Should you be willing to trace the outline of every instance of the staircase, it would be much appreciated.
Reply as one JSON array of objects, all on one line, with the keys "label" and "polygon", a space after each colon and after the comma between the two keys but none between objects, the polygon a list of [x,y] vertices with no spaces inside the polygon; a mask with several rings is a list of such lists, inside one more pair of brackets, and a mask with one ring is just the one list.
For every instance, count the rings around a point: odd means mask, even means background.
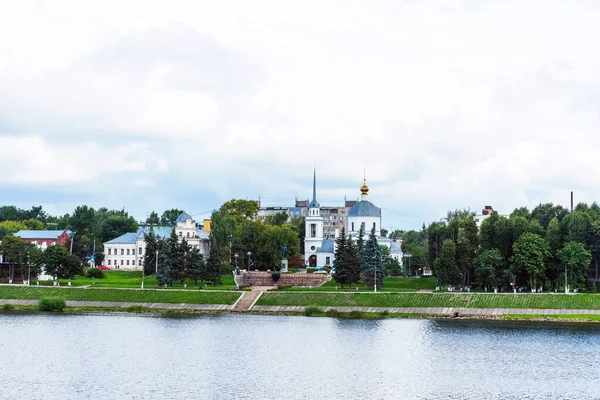
[{"label": "staircase", "polygon": [[242,293],[242,296],[236,305],[233,311],[248,311],[253,304],[264,291],[271,289],[271,287],[256,287],[251,291]]}]

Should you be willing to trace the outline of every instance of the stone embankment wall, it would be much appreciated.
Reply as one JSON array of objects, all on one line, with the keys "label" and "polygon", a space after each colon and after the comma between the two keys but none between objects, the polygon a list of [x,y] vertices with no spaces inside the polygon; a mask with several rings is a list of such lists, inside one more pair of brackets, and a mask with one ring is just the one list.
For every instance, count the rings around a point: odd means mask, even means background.
[{"label": "stone embankment wall", "polygon": [[243,284],[247,286],[307,286],[314,287],[319,286],[324,283],[329,279],[328,275],[322,274],[296,273],[298,274],[281,274],[279,279],[276,283],[272,280],[270,272],[250,272],[243,274]]}]

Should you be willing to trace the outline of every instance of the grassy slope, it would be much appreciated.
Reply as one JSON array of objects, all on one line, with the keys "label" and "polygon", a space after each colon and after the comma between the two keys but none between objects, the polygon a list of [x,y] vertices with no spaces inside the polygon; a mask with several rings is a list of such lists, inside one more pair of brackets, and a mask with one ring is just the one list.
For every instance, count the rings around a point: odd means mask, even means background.
[{"label": "grassy slope", "polygon": [[194,291],[170,290],[135,290],[91,288],[69,288],[10,286],[0,286],[0,298],[7,299],[12,299],[35,300],[48,296],[58,296],[70,300],[93,301],[138,302],[173,303],[204,304],[233,304],[242,293],[236,292]]},{"label": "grassy slope", "polygon": [[[79,277],[71,281],[72,286],[88,286],[114,288],[141,288],[142,276],[141,271],[123,271],[111,270],[105,272],[105,279],[95,279]],[[204,285],[204,289],[211,290],[228,290],[236,287],[232,275],[226,275],[221,277],[223,285],[214,286],[208,286]],[[154,275],[144,277],[144,288],[153,288],[157,285],[157,281]],[[193,280],[187,280],[187,289],[198,289]],[[180,282],[174,282],[172,289],[184,289]],[[58,279],[62,287],[67,285],[67,279]],[[50,281],[44,283],[50,285]]]},{"label": "grassy slope", "polygon": [[[387,292],[410,292],[423,289],[435,290],[436,283],[436,279],[432,277],[424,278],[388,277],[384,279],[384,286],[379,288],[378,291]],[[310,289],[299,287],[286,288],[285,291],[305,291],[309,290],[314,291],[338,291],[343,292],[351,289],[347,284],[343,289],[340,284],[336,282],[332,278],[332,280],[319,287]],[[364,290],[371,290],[362,285],[358,285],[359,291]],[[354,284],[353,288],[357,286]]]},{"label": "grassy slope", "polygon": [[467,294],[439,293],[384,293],[380,294],[360,293],[311,293],[269,292],[263,294],[256,305],[332,306],[398,307],[457,307],[480,308],[522,308],[545,309],[600,309],[600,295],[581,294],[575,295],[553,294],[521,294],[517,295],[503,294]]}]

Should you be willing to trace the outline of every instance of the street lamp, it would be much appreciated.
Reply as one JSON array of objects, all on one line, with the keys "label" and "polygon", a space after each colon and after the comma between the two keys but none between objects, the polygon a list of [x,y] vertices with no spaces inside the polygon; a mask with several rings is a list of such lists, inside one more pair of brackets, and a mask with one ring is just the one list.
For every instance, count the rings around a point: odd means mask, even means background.
[{"label": "street lamp", "polygon": [[76,231],[72,231],[70,245],[70,254],[72,254],[73,247],[74,235],[78,232]]},{"label": "street lamp", "polygon": [[252,252],[248,251],[247,256],[247,265],[248,263],[247,268],[248,272],[250,272],[250,263],[251,253]]},{"label": "street lamp", "polygon": [[238,263],[237,265],[239,256],[236,252],[234,256],[235,262],[235,270],[237,275],[238,271],[237,273],[238,270]]},{"label": "street lamp", "polygon": [[405,254],[405,256],[408,260],[408,275],[410,276],[412,271],[411,271],[410,267],[411,263],[412,254]]},{"label": "street lamp", "polygon": [[376,294],[377,290],[377,258],[374,254],[373,256],[374,268],[374,291]]}]

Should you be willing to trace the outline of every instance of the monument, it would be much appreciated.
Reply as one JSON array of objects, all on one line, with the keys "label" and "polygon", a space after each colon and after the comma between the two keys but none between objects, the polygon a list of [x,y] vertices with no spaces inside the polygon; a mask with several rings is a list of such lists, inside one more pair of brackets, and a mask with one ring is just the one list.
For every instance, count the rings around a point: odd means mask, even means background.
[{"label": "monument", "polygon": [[282,248],[282,256],[280,270],[283,274],[284,273],[288,272],[288,268],[287,251],[288,250],[286,245],[284,243],[284,245]]}]

